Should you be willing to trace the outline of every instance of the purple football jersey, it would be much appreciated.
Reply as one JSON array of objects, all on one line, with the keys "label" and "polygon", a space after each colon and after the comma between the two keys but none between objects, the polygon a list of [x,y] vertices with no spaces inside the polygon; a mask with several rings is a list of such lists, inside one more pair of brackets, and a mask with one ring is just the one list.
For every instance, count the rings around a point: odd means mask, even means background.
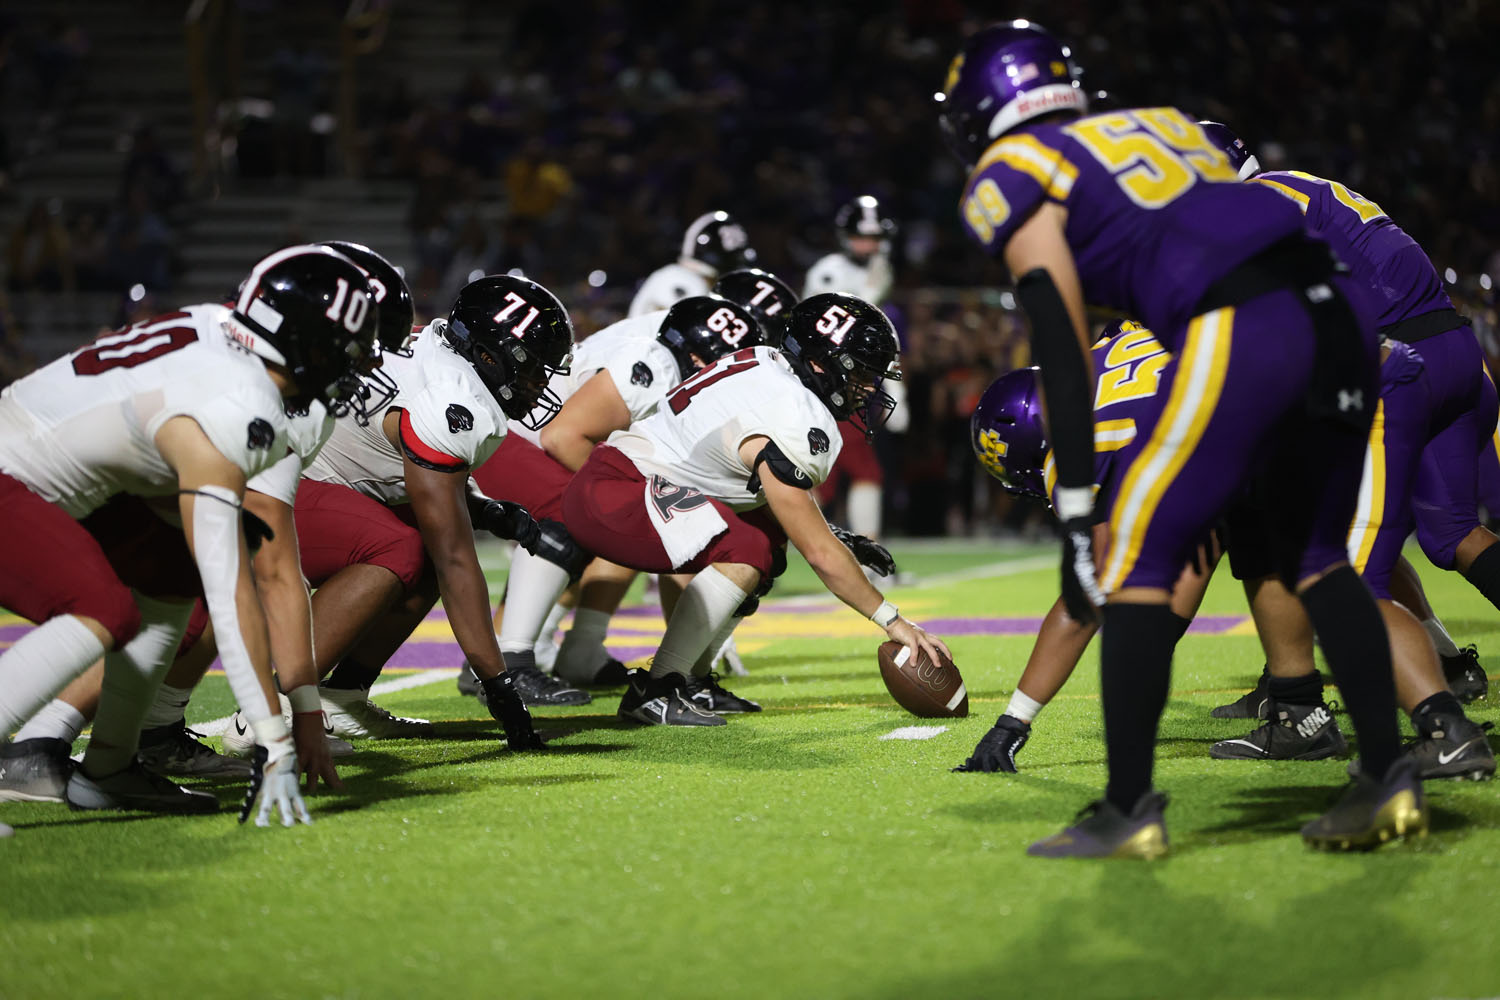
[{"label": "purple football jersey", "polygon": [[1300,212],[1283,197],[1271,198],[1263,185],[1243,184],[1222,151],[1209,141],[1198,124],[1175,108],[1150,108],[1088,116],[1070,121],[1026,125],[1002,137],[985,152],[970,177],[960,209],[969,232],[991,253],[999,255],[1018,227],[1048,200],[1067,209],[1065,234],[1075,259],[1086,302],[1135,316],[1154,331],[1168,349],[1177,350],[1187,322],[1211,284],[1266,247],[1305,230]]},{"label": "purple football jersey", "polygon": [[1339,183],[1298,171],[1274,171],[1255,175],[1250,181],[1279,191],[1303,210],[1308,228],[1325,240],[1349,267],[1371,315],[1378,317],[1377,326],[1384,328],[1404,319],[1453,307],[1429,258],[1417,243],[1385,215],[1379,206]]}]

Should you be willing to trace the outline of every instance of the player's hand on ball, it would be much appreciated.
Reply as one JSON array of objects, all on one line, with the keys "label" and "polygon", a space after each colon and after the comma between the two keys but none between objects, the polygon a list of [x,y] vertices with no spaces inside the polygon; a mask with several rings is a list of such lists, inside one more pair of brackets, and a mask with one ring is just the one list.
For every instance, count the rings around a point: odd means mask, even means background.
[{"label": "player's hand on ball", "polygon": [[885,630],[889,638],[905,646],[914,662],[920,658],[918,654],[924,652],[931,662],[939,662],[940,658],[937,651],[941,649],[942,657],[951,661],[952,657],[948,648],[942,640],[930,634],[919,626],[898,615]]},{"label": "player's hand on ball", "polygon": [[535,750],[544,749],[544,743],[534,729],[530,713],[514,686],[513,678],[506,671],[492,678],[480,678],[488,706],[493,718],[501,725],[511,750]]},{"label": "player's hand on ball", "polygon": [[1069,618],[1082,624],[1099,624],[1099,609],[1106,603],[1097,578],[1092,530],[1087,518],[1079,517],[1066,520],[1063,524],[1062,595]]},{"label": "player's hand on ball", "polygon": [[256,826],[268,827],[274,810],[279,810],[283,826],[290,827],[298,820],[310,826],[312,820],[298,788],[297,760],[290,734],[271,747],[257,746],[254,755],[251,782],[239,814],[239,820],[242,824],[254,813]]},{"label": "player's hand on ball", "polygon": [[305,778],[305,793],[310,794],[315,793],[319,779],[323,781],[331,788],[340,790],[344,787],[332,759],[326,735],[323,711],[313,712],[294,712],[292,730],[299,770]]}]

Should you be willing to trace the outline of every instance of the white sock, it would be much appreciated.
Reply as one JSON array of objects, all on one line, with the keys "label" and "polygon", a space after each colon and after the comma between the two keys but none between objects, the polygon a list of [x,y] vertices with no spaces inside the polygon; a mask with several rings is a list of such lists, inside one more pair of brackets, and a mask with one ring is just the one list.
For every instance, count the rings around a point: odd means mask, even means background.
[{"label": "white sock", "polygon": [[711,566],[698,573],[684,590],[675,608],[651,667],[650,674],[654,679],[674,672],[687,676],[700,656],[749,594]]},{"label": "white sock", "polygon": [[532,652],[550,612],[571,581],[567,571],[556,564],[518,548],[512,560],[507,585],[507,597],[499,644],[503,653]]},{"label": "white sock", "polygon": [[698,677],[706,676],[710,671],[721,649],[729,640],[733,632],[744,619],[739,616],[731,616],[708,643],[703,652],[693,666],[692,671],[693,676]]},{"label": "white sock", "polygon": [[76,740],[87,723],[85,717],[73,706],[62,700],[54,699],[37,712],[15,735],[15,741],[43,738],[63,739],[70,744]]},{"label": "white sock", "polygon": [[879,539],[881,523],[882,488],[879,484],[867,482],[858,482],[850,485],[847,497],[846,507],[850,530],[857,534],[873,539]]},{"label": "white sock", "polygon": [[53,618],[26,634],[0,656],[0,738],[12,732],[33,716],[70,682],[104,654],[105,646],[80,619],[72,615],[62,615]]},{"label": "white sock", "polygon": [[1439,655],[1445,657],[1459,656],[1460,651],[1439,619],[1434,616],[1422,621],[1422,625],[1429,635]]},{"label": "white sock", "polygon": [[1045,704],[1032,699],[1017,688],[1004,713],[1027,723],[1031,723],[1043,708]]},{"label": "white sock", "polygon": [[192,694],[193,688],[179,688],[163,683],[158,688],[154,699],[143,720],[142,729],[148,729],[172,724],[185,718],[185,709],[189,702]]},{"label": "white sock", "polygon": [[116,773],[129,765],[137,750],[142,722],[158,687],[170,667],[192,611],[192,602],[155,600],[136,593],[136,600],[142,614],[142,626],[136,636],[119,651],[106,654],[103,685],[91,739],[82,765],[88,774],[101,777]]},{"label": "white sock", "polygon": [[554,605],[552,609],[547,616],[537,639],[536,646],[540,647],[555,642],[555,634],[561,621],[568,609],[559,603]]},{"label": "white sock", "polygon": [[554,668],[556,676],[573,683],[590,682],[609,657],[604,645],[612,613],[580,607],[575,610],[571,626],[565,634]]}]

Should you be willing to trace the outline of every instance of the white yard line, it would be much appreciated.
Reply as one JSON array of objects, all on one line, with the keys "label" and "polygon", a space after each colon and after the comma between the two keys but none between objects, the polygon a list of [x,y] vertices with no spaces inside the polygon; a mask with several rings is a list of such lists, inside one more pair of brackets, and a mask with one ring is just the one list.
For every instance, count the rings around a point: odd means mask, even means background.
[{"label": "white yard line", "polygon": [[[371,688],[370,695],[381,695],[414,688],[442,681],[452,680],[458,676],[459,671],[455,669],[427,669],[413,674],[378,682]],[[189,728],[206,736],[220,736],[227,728],[233,715],[201,723],[192,723]]]}]

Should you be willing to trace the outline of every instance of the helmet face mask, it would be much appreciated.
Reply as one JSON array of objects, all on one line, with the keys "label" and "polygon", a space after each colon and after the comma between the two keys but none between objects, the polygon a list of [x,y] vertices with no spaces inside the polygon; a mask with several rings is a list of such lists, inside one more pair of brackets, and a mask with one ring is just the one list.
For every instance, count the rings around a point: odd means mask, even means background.
[{"label": "helmet face mask", "polygon": [[443,332],[449,346],[472,365],[507,417],[531,429],[539,429],[561,410],[561,399],[548,387],[552,376],[569,373],[574,331],[564,306],[546,289],[530,279],[509,275],[493,275],[480,278],[461,289]]},{"label": "helmet face mask", "polygon": [[1010,130],[1031,119],[1061,111],[1088,112],[1088,98],[1080,83],[1081,71],[1073,60],[1069,48],[1033,22],[1019,20],[992,25],[972,34],[951,63],[942,92],[934,95],[939,107],[939,127],[948,146],[963,163],[972,169],[988,146]]},{"label": "helmet face mask", "polygon": [[1044,465],[1048,449],[1040,404],[1037,368],[1033,367],[1010,372],[997,378],[984,392],[970,419],[971,445],[981,466],[1009,492],[1020,495],[1047,499]]},{"label": "helmet face mask", "polygon": [[[343,241],[327,241],[322,244],[344,254],[365,272],[374,299],[377,316],[377,331],[382,353],[411,355],[407,347],[415,321],[413,300],[403,276],[386,258],[364,245]],[[377,366],[365,371],[348,399],[348,408],[362,426],[386,409],[399,390],[394,380]]]},{"label": "helmet face mask", "polygon": [[847,420],[870,439],[895,407],[893,398],[880,387],[883,380],[900,380],[898,340],[888,318],[878,308],[854,296],[838,293],[823,293],[806,298],[792,310],[783,351],[798,376],[838,420]]},{"label": "helmet face mask", "polygon": [[677,362],[681,378],[685,380],[701,368],[734,351],[767,343],[766,331],[752,310],[721,296],[711,294],[682,299],[669,309],[658,331],[657,340],[668,348]]}]

